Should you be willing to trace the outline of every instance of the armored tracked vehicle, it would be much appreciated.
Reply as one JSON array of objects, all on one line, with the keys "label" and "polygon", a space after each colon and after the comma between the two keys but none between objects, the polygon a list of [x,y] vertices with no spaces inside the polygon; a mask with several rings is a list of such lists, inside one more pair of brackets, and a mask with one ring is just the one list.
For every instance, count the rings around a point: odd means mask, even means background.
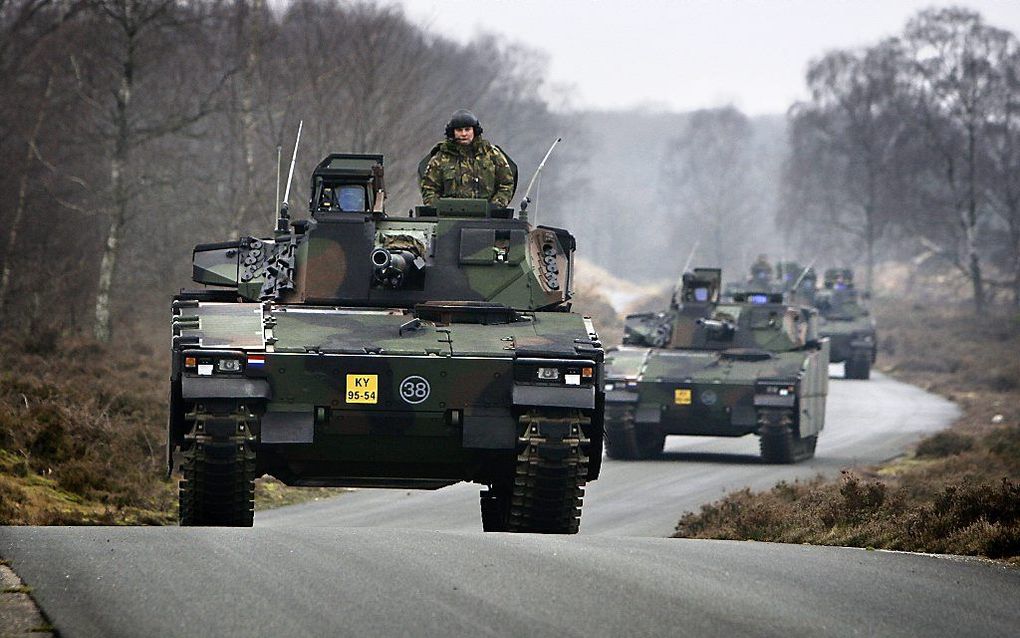
[{"label": "armored tracked vehicle", "polygon": [[701,268],[685,275],[668,311],[627,316],[622,347],[608,351],[606,375],[606,448],[608,456],[618,459],[650,458],[662,452],[667,435],[730,436],[759,435],[761,456],[768,463],[789,463],[812,457],[818,436],[823,427],[828,386],[828,341],[817,337],[817,312],[811,308],[784,304],[782,293],[737,293],[732,301],[719,302],[721,270]]},{"label": "armored tracked vehicle", "polygon": [[827,269],[824,278],[824,287],[815,294],[815,304],[820,314],[819,333],[831,341],[831,362],[844,364],[844,376],[848,379],[868,379],[877,355],[877,332],[875,323],[868,310],[861,305],[860,295],[854,286],[852,269]]},{"label": "armored tracked vehicle", "polygon": [[752,293],[763,294],[782,292],[786,290],[783,279],[784,272],[783,265],[793,262],[780,262],[774,269],[764,255],[760,255],[750,267],[746,279],[740,282],[732,281],[727,283],[723,291],[723,299],[729,301],[738,296],[745,296]]},{"label": "armored tracked vehicle", "polygon": [[173,338],[169,431],[169,470],[181,462],[180,524],[246,526],[253,524],[253,478],[267,473],[290,485],[437,489],[464,480],[484,485],[480,500],[483,528],[488,531],[571,533],[578,531],[584,484],[599,476],[603,433],[603,349],[590,319],[569,312],[575,240],[565,229],[532,225],[509,209],[493,209],[486,200],[440,200],[436,207],[417,207],[409,217],[389,218],[383,210],[383,156],[331,153],[312,173],[309,219],[292,221],[284,207],[273,236],[199,245],[193,252],[193,280],[212,288],[182,292],[173,299]]}]

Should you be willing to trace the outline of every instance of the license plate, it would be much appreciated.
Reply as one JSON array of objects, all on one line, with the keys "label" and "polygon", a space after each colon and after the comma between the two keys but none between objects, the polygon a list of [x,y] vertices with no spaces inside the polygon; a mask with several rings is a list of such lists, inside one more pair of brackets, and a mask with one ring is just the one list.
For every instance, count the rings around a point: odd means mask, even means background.
[{"label": "license plate", "polygon": [[675,389],[674,394],[674,403],[677,405],[690,405],[692,402],[692,391],[689,389]]},{"label": "license plate", "polygon": [[346,377],[346,392],[345,397],[346,403],[374,404],[378,403],[378,375],[371,375],[349,374]]}]

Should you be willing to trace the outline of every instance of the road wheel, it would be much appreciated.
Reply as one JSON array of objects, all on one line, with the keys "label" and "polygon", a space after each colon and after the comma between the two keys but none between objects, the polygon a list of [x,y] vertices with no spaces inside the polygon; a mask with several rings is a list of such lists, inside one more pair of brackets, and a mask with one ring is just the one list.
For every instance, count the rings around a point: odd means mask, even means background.
[{"label": "road wheel", "polygon": [[191,432],[186,438],[186,448],[183,453],[183,479],[179,484],[179,521],[182,526],[252,526],[254,507],[255,452],[252,425],[255,418],[243,405],[230,414],[216,414],[207,411],[200,405],[186,416],[193,424]]},{"label": "road wheel", "polygon": [[591,421],[577,410],[533,410],[520,418],[520,436],[518,442],[518,452],[507,526],[508,531],[516,532],[571,534],[578,532],[584,488],[587,477],[589,459],[583,451],[588,442],[583,429]]}]

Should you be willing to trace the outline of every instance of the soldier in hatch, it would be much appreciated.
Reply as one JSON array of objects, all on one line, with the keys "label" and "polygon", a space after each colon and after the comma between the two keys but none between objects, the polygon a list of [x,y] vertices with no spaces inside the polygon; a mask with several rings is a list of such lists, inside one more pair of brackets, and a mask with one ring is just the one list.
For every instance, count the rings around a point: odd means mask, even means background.
[{"label": "soldier in hatch", "polygon": [[446,126],[446,140],[437,144],[430,153],[430,159],[420,185],[424,206],[434,206],[440,197],[487,199],[495,208],[507,208],[514,188],[514,178],[509,162],[500,149],[481,136],[482,129],[476,116],[469,111],[462,109],[455,112]]},{"label": "soldier in hatch", "polygon": [[773,275],[773,269],[765,254],[760,254],[757,259],[752,265],[750,271],[751,275],[749,281],[754,282],[771,282]]}]

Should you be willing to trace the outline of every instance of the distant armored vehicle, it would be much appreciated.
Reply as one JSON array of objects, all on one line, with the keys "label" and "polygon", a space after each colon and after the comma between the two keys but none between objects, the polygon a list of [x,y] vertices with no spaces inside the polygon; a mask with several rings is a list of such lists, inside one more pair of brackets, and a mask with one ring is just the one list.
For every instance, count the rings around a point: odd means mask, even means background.
[{"label": "distant armored vehicle", "polygon": [[782,293],[786,291],[783,278],[784,267],[796,262],[779,262],[774,270],[765,255],[760,255],[750,267],[746,279],[739,282],[733,281],[726,283],[722,293],[722,300],[731,301],[738,296],[745,296],[752,293],[764,294],[773,293]]},{"label": "distant armored vehicle", "polygon": [[784,303],[782,293],[738,293],[731,302],[719,301],[721,270],[701,268],[686,274],[669,310],[628,316],[622,346],[608,353],[606,379],[606,448],[608,456],[619,459],[649,458],[662,452],[667,435],[735,436],[758,434],[762,458],[768,462],[787,463],[813,457],[818,434],[823,429],[828,382],[828,341],[817,337],[817,311]]},{"label": "distant armored vehicle", "polygon": [[844,363],[844,376],[849,379],[868,379],[877,354],[877,336],[876,325],[868,310],[860,304],[860,295],[854,286],[852,269],[828,269],[825,273],[823,289],[815,294],[815,304],[821,316],[819,331],[821,335],[828,338],[831,344],[831,361],[837,363]]},{"label": "distant armored vehicle", "polygon": [[173,339],[169,437],[171,471],[181,459],[180,524],[250,526],[253,520],[253,479],[265,473],[297,486],[351,486],[435,489],[461,481],[480,482],[482,526],[487,531],[573,533],[578,530],[584,484],[599,476],[603,433],[603,349],[590,319],[569,312],[575,240],[565,229],[531,225],[508,209],[493,209],[486,200],[441,199],[435,207],[418,207],[406,218],[389,218],[383,211],[383,156],[332,153],[313,169],[309,219],[291,222],[284,206],[274,236],[198,245],[193,254],[193,281],[220,288],[180,292],[173,301]]}]

